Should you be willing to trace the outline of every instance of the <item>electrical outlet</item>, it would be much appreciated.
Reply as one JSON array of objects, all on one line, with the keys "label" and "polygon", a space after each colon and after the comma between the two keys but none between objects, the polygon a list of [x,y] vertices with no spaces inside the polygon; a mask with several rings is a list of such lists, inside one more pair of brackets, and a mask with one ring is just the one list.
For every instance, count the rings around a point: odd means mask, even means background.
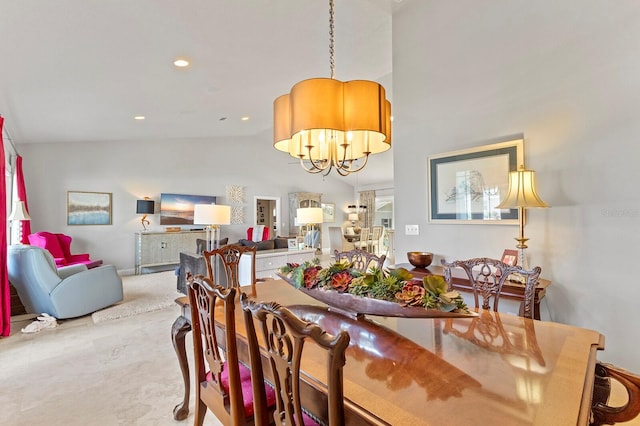
[{"label": "electrical outlet", "polygon": [[419,226],[417,225],[405,225],[405,235],[419,235]]}]

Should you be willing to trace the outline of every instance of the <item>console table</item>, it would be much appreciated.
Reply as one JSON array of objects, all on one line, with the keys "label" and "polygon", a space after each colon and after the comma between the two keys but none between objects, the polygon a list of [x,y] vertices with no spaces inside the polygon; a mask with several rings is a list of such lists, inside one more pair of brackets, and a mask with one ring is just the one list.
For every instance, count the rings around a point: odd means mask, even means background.
[{"label": "console table", "polygon": [[[426,276],[433,275],[445,276],[444,267],[435,265],[432,265],[425,269],[419,268],[415,268],[409,263],[395,264],[395,268],[402,268],[406,269],[418,279],[422,279]],[[524,285],[516,282],[506,281],[503,286],[499,297],[518,301],[524,303]],[[548,280],[540,278],[535,289],[534,304],[534,318],[540,321],[540,302],[546,293],[546,288],[552,283]],[[452,287],[457,290],[472,293],[473,289],[465,273],[454,269],[452,272]]]},{"label": "console table", "polygon": [[196,239],[206,239],[206,235],[205,231],[181,231],[179,232],[136,232],[135,263],[135,275],[141,274],[142,268],[171,265],[177,265],[180,261],[180,252],[185,251],[192,251],[196,249]]}]

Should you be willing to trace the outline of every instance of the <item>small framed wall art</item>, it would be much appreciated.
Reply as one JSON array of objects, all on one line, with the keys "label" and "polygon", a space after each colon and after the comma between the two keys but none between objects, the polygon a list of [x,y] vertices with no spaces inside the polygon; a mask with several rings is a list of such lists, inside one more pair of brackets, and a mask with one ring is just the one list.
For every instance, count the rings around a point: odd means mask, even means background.
[{"label": "small framed wall art", "polygon": [[297,238],[290,238],[286,241],[288,241],[288,249],[291,250],[298,250],[298,243]]},{"label": "small framed wall art", "polygon": [[323,214],[323,223],[331,223],[335,222],[335,203],[321,203],[322,210]]},{"label": "small framed wall art", "polygon": [[112,225],[112,193],[94,192],[67,191],[67,225]]}]

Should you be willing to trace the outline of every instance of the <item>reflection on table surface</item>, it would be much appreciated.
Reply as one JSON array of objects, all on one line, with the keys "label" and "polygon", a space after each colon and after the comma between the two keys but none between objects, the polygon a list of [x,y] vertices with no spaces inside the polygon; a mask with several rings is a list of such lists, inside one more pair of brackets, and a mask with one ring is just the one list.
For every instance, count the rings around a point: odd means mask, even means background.
[{"label": "reflection on table surface", "polygon": [[[292,309],[297,314],[320,325],[332,334],[340,330],[347,330],[351,337],[344,374],[346,407],[355,406],[390,424],[494,424],[509,425],[532,424],[587,424],[596,348],[602,348],[602,336],[597,332],[549,322],[536,321],[510,315],[481,311],[479,317],[449,319],[369,317],[358,321],[333,312],[280,279],[258,284],[254,298],[263,301],[275,301]],[[303,365],[306,374],[320,381],[324,380],[324,362],[311,356]],[[237,332],[244,335],[241,315],[236,315]]]}]

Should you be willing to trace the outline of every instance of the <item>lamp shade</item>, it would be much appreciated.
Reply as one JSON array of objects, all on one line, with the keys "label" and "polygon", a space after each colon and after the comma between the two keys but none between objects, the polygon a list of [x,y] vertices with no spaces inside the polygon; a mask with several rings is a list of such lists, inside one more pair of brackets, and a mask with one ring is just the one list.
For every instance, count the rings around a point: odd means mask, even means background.
[{"label": "lamp shade", "polygon": [[141,200],[137,200],[136,209],[136,213],[139,214],[153,214],[155,209],[155,204],[153,200],[150,200],[145,199]]},{"label": "lamp shade", "polygon": [[542,207],[549,207],[537,194],[535,186],[535,172],[532,170],[527,170],[521,165],[518,170],[509,173],[509,188],[506,196],[496,208],[502,209]]},{"label": "lamp shade", "polygon": [[357,213],[350,213],[348,216],[348,220],[351,221],[358,221],[359,219],[359,217]]},{"label": "lamp shade", "polygon": [[12,221],[25,220],[31,220],[30,216],[27,211],[25,206],[24,201],[18,200],[13,202],[13,209],[8,218],[8,220]]},{"label": "lamp shade", "polygon": [[313,224],[318,224],[323,223],[323,213],[322,208],[318,207],[311,207],[307,208],[297,208],[297,215],[298,223],[302,225]]},{"label": "lamp shade", "polygon": [[230,224],[231,211],[230,206],[211,204],[196,204],[194,207],[194,224],[199,225],[226,225]]}]

